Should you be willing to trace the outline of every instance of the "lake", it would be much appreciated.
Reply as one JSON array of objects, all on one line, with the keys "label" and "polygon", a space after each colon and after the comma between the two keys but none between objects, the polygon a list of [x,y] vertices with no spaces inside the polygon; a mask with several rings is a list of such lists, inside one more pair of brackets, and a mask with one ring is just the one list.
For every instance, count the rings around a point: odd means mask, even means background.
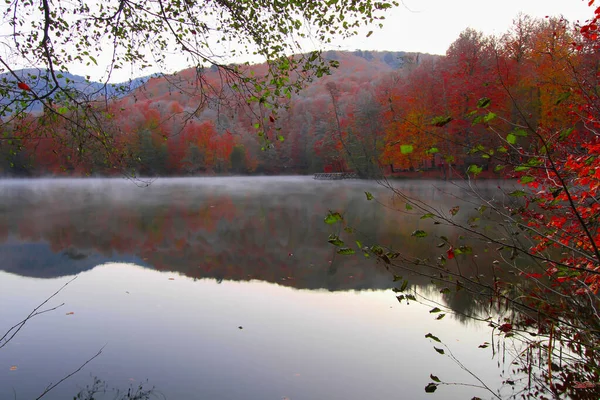
[{"label": "lake", "polygon": [[[443,386],[434,395],[423,392],[432,373],[449,382],[478,383],[446,356],[436,353],[426,333],[438,335],[462,363],[495,389],[501,385],[500,371],[490,349],[479,349],[477,345],[490,340],[490,330],[485,325],[449,315],[438,322],[428,306],[417,303],[399,304],[393,291],[395,271],[360,254],[340,255],[328,240],[331,234],[345,237],[340,225],[323,222],[330,210],[342,213],[346,223],[357,231],[351,237],[365,243],[389,243],[415,254],[438,251],[431,239],[420,242],[410,235],[416,229],[431,229],[432,223],[402,211],[405,204],[392,200],[390,192],[373,181],[316,181],[309,177],[160,178],[148,185],[123,179],[53,179],[0,181],[0,336],[71,279],[76,276],[46,307],[64,306],[31,319],[0,352],[0,399],[35,399],[49,386],[75,370],[102,348],[102,353],[78,372],[46,395],[45,399],[71,399],[97,377],[110,388],[153,387],[156,398],[181,399],[307,400],[312,399],[460,399],[491,396],[483,390],[462,386]],[[460,188],[450,183],[431,181],[405,181],[397,184],[412,196],[440,207],[451,207]],[[409,281],[436,301],[449,303],[428,280],[413,276]],[[450,304],[459,311],[474,306],[464,299]],[[376,200],[369,201],[364,192],[372,193]],[[101,398],[114,399],[113,391]]]}]

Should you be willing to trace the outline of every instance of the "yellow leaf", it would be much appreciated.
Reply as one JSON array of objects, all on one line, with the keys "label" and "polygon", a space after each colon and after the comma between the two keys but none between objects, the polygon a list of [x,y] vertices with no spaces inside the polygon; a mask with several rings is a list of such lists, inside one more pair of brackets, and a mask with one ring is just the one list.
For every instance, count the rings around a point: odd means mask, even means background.
[{"label": "yellow leaf", "polygon": [[11,366],[10,369],[10,371],[14,371],[17,370],[17,366]]}]

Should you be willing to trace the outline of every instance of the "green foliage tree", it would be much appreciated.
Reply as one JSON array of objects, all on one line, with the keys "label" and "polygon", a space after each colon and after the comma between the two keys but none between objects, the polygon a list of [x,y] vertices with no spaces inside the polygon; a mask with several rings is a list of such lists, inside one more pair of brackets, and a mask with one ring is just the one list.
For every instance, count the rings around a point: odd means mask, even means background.
[{"label": "green foliage tree", "polygon": [[233,148],[231,153],[230,158],[232,172],[239,174],[246,173],[248,169],[246,163],[246,151],[244,145],[238,145]]}]

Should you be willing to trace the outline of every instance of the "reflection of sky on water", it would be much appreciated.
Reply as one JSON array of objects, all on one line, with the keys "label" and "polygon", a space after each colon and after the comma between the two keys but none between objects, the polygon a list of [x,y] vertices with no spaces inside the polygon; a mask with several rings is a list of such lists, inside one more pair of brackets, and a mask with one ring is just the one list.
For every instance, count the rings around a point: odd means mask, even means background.
[{"label": "reflection of sky on water", "polygon": [[[170,399],[345,399],[430,398],[423,391],[432,373],[447,381],[474,381],[445,357],[438,355],[425,335],[430,332],[444,340],[460,360],[496,387],[499,373],[489,351],[476,348],[484,341],[490,341],[488,328],[475,324],[464,325],[449,316],[438,322],[421,304],[400,305],[389,288],[395,287],[390,271],[361,256],[341,257],[327,241],[329,233],[342,233],[337,226],[325,225],[323,219],[329,209],[343,211],[347,222],[358,229],[362,243],[389,243],[411,253],[429,255],[440,240],[411,238],[413,229],[431,229],[433,221],[407,215],[404,202],[391,204],[388,191],[372,182],[356,181],[332,182],[313,181],[310,177],[162,179],[143,189],[119,179],[0,181],[0,328],[0,333],[18,321],[75,274],[80,274],[51,304],[67,303],[62,309],[31,320],[10,345],[0,350],[0,399],[8,398],[31,399],[107,345],[103,354],[46,399],[70,398],[96,376],[121,389],[147,379]],[[442,209],[448,209],[462,192],[451,183],[409,181],[398,183],[408,193]],[[486,395],[468,388],[442,387],[436,395],[450,399]],[[439,290],[427,287],[430,279],[414,276],[408,279],[439,301]],[[478,306],[469,297],[455,301],[443,300],[462,312]],[[366,200],[365,191],[372,192],[384,205]],[[451,238],[456,232],[438,226]]]},{"label": "reflection of sky on water", "polygon": [[[470,380],[446,358],[437,354],[424,335],[431,331],[447,342],[465,364],[472,367],[484,378],[494,379],[497,374],[488,351],[477,349],[477,344],[489,339],[485,328],[467,327],[450,318],[438,322],[419,304],[399,305],[391,291],[339,292],[297,290],[262,282],[216,282],[212,280],[194,280],[171,273],[164,273],[124,264],[108,264],[80,274],[52,303],[67,303],[61,310],[41,316],[30,322],[14,341],[0,352],[0,398],[12,398],[14,388],[19,398],[35,398],[49,382],[55,382],[106,344],[103,354],[53,393],[50,398],[69,398],[96,375],[116,386],[126,387],[130,382],[148,381],[171,399],[343,399],[428,398],[423,389],[431,372],[447,379]],[[2,325],[18,320],[68,279],[28,279],[1,272],[0,304],[10,304],[0,310]],[[442,398],[469,398],[479,393],[468,389],[440,388]],[[19,366],[16,371],[9,371],[11,365]]]}]

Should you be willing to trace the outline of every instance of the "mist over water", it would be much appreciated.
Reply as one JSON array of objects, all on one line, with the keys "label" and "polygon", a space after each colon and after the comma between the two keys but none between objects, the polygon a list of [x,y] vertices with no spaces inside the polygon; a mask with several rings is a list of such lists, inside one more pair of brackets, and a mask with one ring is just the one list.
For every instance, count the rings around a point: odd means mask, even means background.
[{"label": "mist over water", "polygon": [[[389,191],[370,181],[316,181],[308,177],[159,178],[145,188],[123,179],[57,179],[1,181],[0,189],[0,302],[11,306],[0,308],[0,332],[17,322],[74,275],[79,275],[55,300],[66,306],[31,321],[12,343],[0,351],[0,398],[13,397],[12,387],[20,398],[35,398],[50,381],[54,382],[73,370],[107,343],[104,353],[58,389],[48,398],[70,398],[96,376],[114,386],[123,387],[147,380],[169,399],[295,399],[336,398],[353,399],[397,397],[400,392],[411,398],[427,398],[423,390],[433,366],[458,380],[469,378],[436,353],[423,335],[442,331],[468,363],[491,365],[485,376],[497,379],[489,354],[475,352],[478,343],[489,339],[484,329],[449,318],[436,322],[420,304],[399,305],[392,290],[394,272],[359,254],[341,257],[327,240],[330,234],[344,234],[340,226],[323,223],[329,210],[342,212],[347,225],[356,228],[355,238],[365,243],[389,243],[410,252],[431,252],[435,238],[419,242],[410,237],[414,229],[431,229],[431,223],[398,211],[405,206],[394,201]],[[451,183],[425,181],[399,183],[408,193],[446,208],[462,193]],[[444,398],[462,398],[474,395],[472,390],[448,388]],[[426,287],[428,282],[415,277],[410,283]],[[367,201],[365,190],[373,194],[375,201]]]}]

